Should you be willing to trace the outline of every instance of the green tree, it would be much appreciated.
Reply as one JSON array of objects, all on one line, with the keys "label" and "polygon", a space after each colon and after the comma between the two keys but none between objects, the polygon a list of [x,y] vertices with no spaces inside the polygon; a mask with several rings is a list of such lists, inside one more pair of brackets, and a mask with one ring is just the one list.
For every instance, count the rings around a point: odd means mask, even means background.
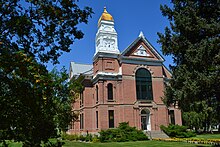
[{"label": "green tree", "polygon": [[220,40],[220,3],[215,0],[208,0],[204,1],[198,0],[172,0],[172,6],[168,7],[167,5],[161,6],[162,14],[167,17],[170,22],[170,27],[166,27],[164,34],[158,32],[159,38],[158,42],[162,45],[162,50],[164,55],[172,55],[174,64],[171,68],[173,75],[169,86],[167,86],[165,94],[165,102],[169,105],[176,102],[184,112],[193,112],[198,114],[203,111],[205,117],[202,122],[205,132],[212,122],[217,121],[220,125],[220,52],[219,46]]},{"label": "green tree", "polygon": [[74,81],[67,82],[68,75],[63,71],[59,72],[55,70],[51,72],[48,71],[44,63],[49,62],[58,63],[59,56],[64,52],[70,52],[70,46],[75,40],[83,37],[83,33],[76,27],[80,23],[87,23],[89,18],[93,12],[91,8],[87,7],[81,9],[74,0],[0,0],[0,88],[0,141],[11,139],[24,142],[24,146],[40,146],[41,141],[47,142],[50,137],[56,136],[56,128],[64,130],[70,121],[77,117],[71,111],[71,104],[75,96],[73,92],[77,93],[80,86]]},{"label": "green tree", "polygon": [[55,111],[56,112],[55,119],[56,124],[59,129],[64,132],[67,131],[67,123],[68,125],[71,121],[75,121],[78,119],[78,115],[72,112],[72,105],[75,101],[76,98],[79,98],[79,94],[83,89],[83,87],[78,79],[75,79],[73,76],[69,82],[69,77],[66,70],[63,68],[60,73],[59,71],[58,73],[57,69],[53,69],[50,73],[51,78],[53,82],[51,83],[50,87],[53,87],[53,94],[52,94],[54,102],[56,103],[54,112]]},{"label": "green tree", "polygon": [[[78,93],[82,90],[82,86],[78,82],[73,79],[68,82],[68,75],[65,70],[58,72],[55,68],[52,72],[48,72],[46,68],[42,65],[37,62],[32,58],[28,58],[21,52],[17,52],[14,58],[9,59],[14,59],[15,62],[6,60],[2,60],[1,64],[0,81],[1,88],[0,91],[0,113],[1,111],[0,120],[0,140],[12,139],[16,141],[20,141],[24,142],[25,146],[40,146],[41,141],[47,142],[50,137],[55,137],[60,134],[57,134],[57,129],[61,130],[66,131],[67,125],[71,122],[78,118],[72,111],[71,105],[74,101]],[[8,65],[9,65],[15,68],[11,73],[5,73],[4,71],[8,70]],[[0,59],[8,59],[3,54]]]},{"label": "green tree", "polygon": [[76,39],[80,39],[83,37],[83,33],[76,27],[80,23],[88,23],[88,17],[90,17],[92,12],[92,8],[86,7],[81,10],[74,0],[0,0],[0,34],[1,50],[7,52],[9,51],[14,52],[22,50],[29,56],[35,57],[37,59],[43,62],[53,61],[54,63],[58,63],[58,57],[64,52],[70,52],[70,46],[74,41]]}]

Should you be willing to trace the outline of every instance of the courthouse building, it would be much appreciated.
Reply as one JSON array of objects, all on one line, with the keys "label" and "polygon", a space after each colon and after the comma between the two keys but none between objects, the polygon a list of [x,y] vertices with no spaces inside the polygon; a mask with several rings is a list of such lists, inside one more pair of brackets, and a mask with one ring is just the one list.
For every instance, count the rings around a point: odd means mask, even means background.
[{"label": "courthouse building", "polygon": [[119,51],[118,46],[117,33],[114,27],[114,19],[105,9],[98,21],[98,29],[95,40],[96,48],[94,51],[93,63],[92,65],[82,64],[71,62],[70,67],[70,77],[79,78],[85,89],[80,93],[80,97],[73,105],[74,112],[79,114],[79,118],[78,121],[72,123],[67,133],[75,133],[79,134],[92,133],[96,133],[104,129],[113,128],[117,127],[120,122],[129,122],[129,125],[144,130],[151,131],[160,130],[160,125],[177,124],[182,124],[181,115],[181,111],[176,107],[166,107],[161,99],[164,95],[165,87],[171,77],[169,70],[163,65],[164,59],[158,52],[149,42],[144,36],[142,32],[140,34],[126,49],[121,52]]}]

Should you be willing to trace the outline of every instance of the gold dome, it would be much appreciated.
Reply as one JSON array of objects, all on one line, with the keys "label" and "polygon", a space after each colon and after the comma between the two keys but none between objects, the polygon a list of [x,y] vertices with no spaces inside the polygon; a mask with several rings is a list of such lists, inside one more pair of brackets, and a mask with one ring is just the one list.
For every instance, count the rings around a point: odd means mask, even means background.
[{"label": "gold dome", "polygon": [[112,16],[107,12],[106,7],[104,7],[104,11],[99,19],[98,24],[99,24],[101,20],[112,21],[114,21]]}]

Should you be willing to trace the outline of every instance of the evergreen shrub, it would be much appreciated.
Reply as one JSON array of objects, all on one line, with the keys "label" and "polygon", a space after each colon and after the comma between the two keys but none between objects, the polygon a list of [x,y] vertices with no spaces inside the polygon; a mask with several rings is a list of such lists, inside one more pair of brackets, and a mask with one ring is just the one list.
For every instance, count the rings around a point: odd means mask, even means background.
[{"label": "evergreen shrub", "polygon": [[69,134],[63,133],[61,137],[62,137],[63,140],[67,140],[71,141],[75,140],[76,141],[80,139],[81,138],[77,135],[73,134]]},{"label": "evergreen shrub", "polygon": [[100,142],[118,142],[135,141],[148,140],[148,137],[140,130],[138,130],[134,127],[130,127],[128,123],[129,122],[124,122],[120,123],[118,128],[109,129],[105,130],[103,130],[100,132],[100,136],[99,138]]},{"label": "evergreen shrub", "polygon": [[163,125],[160,126],[161,130],[165,132],[169,137],[185,138],[195,137],[196,135],[194,132],[190,131],[188,131],[186,126],[174,125],[170,124],[172,125],[170,125],[167,127]]}]

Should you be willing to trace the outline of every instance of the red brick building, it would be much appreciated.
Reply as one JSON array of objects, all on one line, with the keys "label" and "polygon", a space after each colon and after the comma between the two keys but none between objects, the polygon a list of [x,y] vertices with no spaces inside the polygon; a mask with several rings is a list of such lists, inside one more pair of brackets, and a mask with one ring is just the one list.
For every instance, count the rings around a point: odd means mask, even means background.
[{"label": "red brick building", "polygon": [[70,72],[70,77],[74,77],[81,78],[84,89],[80,94],[80,98],[73,105],[73,110],[77,113],[79,113],[79,121],[75,122],[70,126],[69,133],[96,133],[103,129],[105,129],[117,127],[120,122],[129,122],[129,125],[139,129],[151,131],[156,130],[160,130],[160,125],[167,125],[171,123],[182,125],[181,114],[180,110],[174,107],[169,108],[165,106],[161,99],[164,95],[165,86],[171,77],[171,74],[163,64],[164,59],[148,41],[144,36],[142,31],[135,41],[131,43],[128,48],[121,52],[118,50],[117,39],[117,33],[114,28],[114,21],[112,16],[105,9],[98,22],[98,30],[96,36],[96,51],[93,58],[93,65],[77,64],[71,61]]}]

